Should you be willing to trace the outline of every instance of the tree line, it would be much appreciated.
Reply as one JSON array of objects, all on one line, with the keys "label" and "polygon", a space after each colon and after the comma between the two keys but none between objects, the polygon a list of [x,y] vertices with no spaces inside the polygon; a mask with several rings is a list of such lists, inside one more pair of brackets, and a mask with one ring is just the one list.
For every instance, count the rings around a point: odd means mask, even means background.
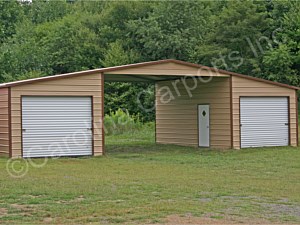
[{"label": "tree line", "polygon": [[[300,87],[300,2],[271,0],[258,1],[102,1],[66,0],[39,0],[25,1],[11,0],[9,1],[0,1],[0,82],[4,82],[98,68],[138,62],[171,58],[202,64],[293,85]],[[112,83],[106,83],[105,90],[106,112],[115,111],[118,107],[125,108],[132,114],[140,114],[145,121],[153,120],[154,113],[145,112],[138,104],[143,104],[147,108],[151,108],[154,99],[153,86],[148,84]],[[142,95],[138,103],[136,95],[144,90],[150,90]]]}]

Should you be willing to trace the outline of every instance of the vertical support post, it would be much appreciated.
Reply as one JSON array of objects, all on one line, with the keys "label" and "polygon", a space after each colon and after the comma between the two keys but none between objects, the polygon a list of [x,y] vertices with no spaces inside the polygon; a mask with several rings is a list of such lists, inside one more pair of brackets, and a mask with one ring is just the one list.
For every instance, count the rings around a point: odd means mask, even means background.
[{"label": "vertical support post", "polygon": [[[9,158],[12,158],[12,129],[11,112],[11,87],[9,87],[8,90],[8,128],[9,128],[8,132],[9,138],[8,136],[9,140]],[[22,123],[21,121],[21,125],[22,127]],[[21,109],[22,111],[22,108]]]},{"label": "vertical support post", "polygon": [[298,113],[298,103],[297,90],[295,90],[295,94],[296,108],[296,145],[299,146],[299,138],[298,127],[299,123],[298,125],[299,120],[298,115],[299,111]]},{"label": "vertical support post", "polygon": [[230,84],[229,86],[230,90],[230,118],[231,134],[231,147],[233,150],[234,146],[233,133],[233,126],[234,128],[233,123],[233,92],[232,88],[233,90],[232,83],[232,74],[230,77],[230,82],[229,80]]},{"label": "vertical support post", "polygon": [[104,103],[105,105],[104,100],[104,73],[101,73],[101,112],[102,110],[101,117],[102,122],[101,120],[102,132],[102,154],[105,155],[105,136],[104,121],[104,117],[105,113],[104,110]]},{"label": "vertical support post", "polygon": [[156,110],[157,106],[157,92],[156,94],[157,90],[157,82],[155,82],[154,87],[155,101],[155,143],[157,143],[157,127],[156,122],[157,124],[156,116],[156,112],[157,114]]}]

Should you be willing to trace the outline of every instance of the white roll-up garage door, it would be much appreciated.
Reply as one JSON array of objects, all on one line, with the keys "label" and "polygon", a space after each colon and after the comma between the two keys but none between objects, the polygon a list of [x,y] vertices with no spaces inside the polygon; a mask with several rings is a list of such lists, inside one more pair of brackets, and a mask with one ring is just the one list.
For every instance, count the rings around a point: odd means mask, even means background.
[{"label": "white roll-up garage door", "polygon": [[289,143],[289,122],[288,97],[240,97],[240,114],[241,136],[241,148],[252,147],[275,146],[287,146]]},{"label": "white roll-up garage door", "polygon": [[91,97],[54,97],[24,96],[22,99],[22,141],[23,157],[48,157],[71,156],[79,156],[92,155],[92,101]]}]

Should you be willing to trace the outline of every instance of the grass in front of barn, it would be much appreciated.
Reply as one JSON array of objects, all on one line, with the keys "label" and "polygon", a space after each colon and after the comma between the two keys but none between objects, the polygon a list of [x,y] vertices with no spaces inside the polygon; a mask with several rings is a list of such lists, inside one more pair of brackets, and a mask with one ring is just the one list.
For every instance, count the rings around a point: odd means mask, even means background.
[{"label": "grass in front of barn", "polygon": [[[6,169],[7,158],[0,158],[0,223],[14,224],[19,223],[107,223],[187,223],[206,223],[259,222],[268,223],[272,222],[291,223],[300,223],[300,148],[273,148],[220,151],[201,150],[197,148],[180,147],[171,145],[154,145],[154,139],[153,126],[143,129],[140,133],[111,136],[107,138],[107,153],[105,157],[83,158],[68,158],[52,159],[47,162],[45,166],[38,168],[29,165],[28,172],[24,177],[14,178],[9,175]],[[32,163],[41,164],[43,159],[35,159]]]}]

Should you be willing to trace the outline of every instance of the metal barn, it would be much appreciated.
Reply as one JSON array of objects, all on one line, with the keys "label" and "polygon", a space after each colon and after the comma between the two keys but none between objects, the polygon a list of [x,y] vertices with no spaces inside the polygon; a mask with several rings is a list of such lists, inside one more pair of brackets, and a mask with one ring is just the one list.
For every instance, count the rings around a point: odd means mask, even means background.
[{"label": "metal barn", "polygon": [[1,118],[0,139],[0,154],[15,158],[20,157],[84,156],[91,155],[95,156],[104,154],[104,127],[103,123],[104,105],[104,83],[116,81],[125,82],[148,82],[155,83],[156,95],[156,142],[163,144],[174,144],[186,146],[203,147],[215,149],[235,149],[252,147],[275,146],[298,146],[298,138],[297,87],[265,80],[191,63],[171,59],[104,68],[6,83],[0,85],[0,114]]}]

